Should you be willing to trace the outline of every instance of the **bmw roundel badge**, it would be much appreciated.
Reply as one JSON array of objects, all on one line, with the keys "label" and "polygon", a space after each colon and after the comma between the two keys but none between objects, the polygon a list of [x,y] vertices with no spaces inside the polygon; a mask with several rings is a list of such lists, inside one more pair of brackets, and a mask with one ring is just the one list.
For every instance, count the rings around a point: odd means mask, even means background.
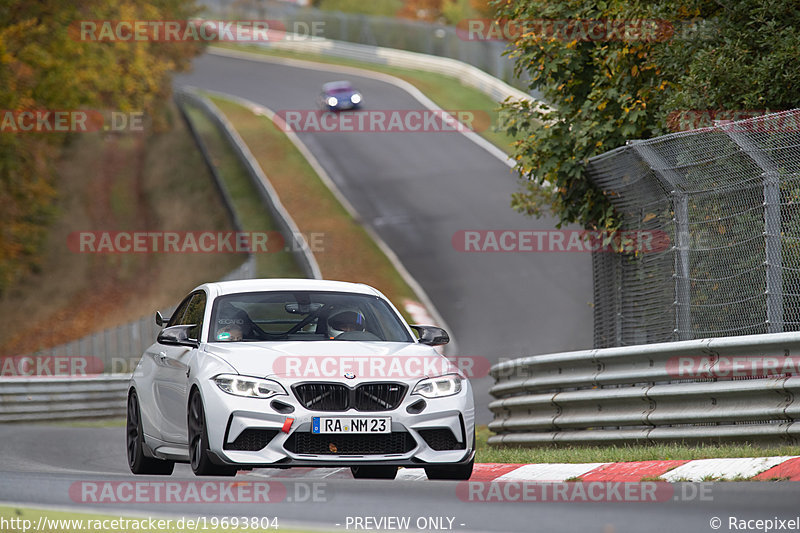
[{"label": "bmw roundel badge", "polygon": [[352,372],[346,372],[345,374],[344,372],[344,377],[347,379],[353,379],[357,376]]}]

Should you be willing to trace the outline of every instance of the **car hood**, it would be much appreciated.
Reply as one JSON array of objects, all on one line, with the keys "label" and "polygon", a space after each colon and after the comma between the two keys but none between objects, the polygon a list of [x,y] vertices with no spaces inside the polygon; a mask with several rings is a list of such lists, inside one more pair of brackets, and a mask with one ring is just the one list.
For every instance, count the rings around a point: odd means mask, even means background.
[{"label": "car hood", "polygon": [[267,342],[206,345],[206,351],[224,360],[240,374],[261,377],[279,378],[283,381],[334,381],[345,380],[354,385],[366,381],[414,381],[422,378],[457,372],[456,368],[443,356],[439,354],[430,346],[412,343],[353,341],[296,341],[292,342]]}]

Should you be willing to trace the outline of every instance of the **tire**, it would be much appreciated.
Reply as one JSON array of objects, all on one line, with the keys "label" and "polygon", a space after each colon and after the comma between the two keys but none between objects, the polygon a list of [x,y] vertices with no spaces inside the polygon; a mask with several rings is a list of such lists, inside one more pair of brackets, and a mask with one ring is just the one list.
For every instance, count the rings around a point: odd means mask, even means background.
[{"label": "tire", "polygon": [[144,453],[144,441],[141,418],[141,412],[136,391],[131,391],[128,397],[127,408],[126,433],[126,441],[128,464],[132,473],[138,475],[168,475],[172,474],[175,462],[148,457]]},{"label": "tire", "polygon": [[474,465],[474,457],[469,463],[449,466],[435,466],[425,467],[425,472],[429,480],[467,480],[471,477]]},{"label": "tire", "polygon": [[202,399],[199,393],[195,392],[190,399],[187,416],[189,443],[189,451],[191,468],[196,476],[222,476],[231,477],[236,475],[238,468],[229,466],[217,465],[212,462],[209,453],[207,427]]},{"label": "tire", "polygon": [[387,479],[392,480],[396,477],[398,469],[397,467],[387,466],[354,466],[350,468],[352,474],[355,479]]},{"label": "tire", "polygon": [[[446,466],[435,466],[425,467],[426,476],[431,480],[468,480],[473,472],[474,462],[474,456],[470,463]],[[474,453],[476,446],[476,437],[474,433],[472,448]]]}]

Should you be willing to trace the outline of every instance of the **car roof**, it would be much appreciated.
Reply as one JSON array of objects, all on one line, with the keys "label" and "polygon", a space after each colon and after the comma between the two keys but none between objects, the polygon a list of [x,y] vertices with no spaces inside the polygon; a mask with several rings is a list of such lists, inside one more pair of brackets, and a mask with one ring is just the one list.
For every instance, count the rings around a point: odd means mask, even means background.
[{"label": "car roof", "polygon": [[323,91],[342,90],[352,90],[353,87],[349,81],[336,81],[334,82],[330,82],[323,84]]},{"label": "car roof", "polygon": [[286,279],[273,278],[271,279],[251,279],[208,283],[197,288],[207,287],[211,295],[215,297],[220,295],[249,292],[280,291],[284,290],[345,292],[372,295],[384,297],[379,291],[365,284],[338,281],[294,278]]}]

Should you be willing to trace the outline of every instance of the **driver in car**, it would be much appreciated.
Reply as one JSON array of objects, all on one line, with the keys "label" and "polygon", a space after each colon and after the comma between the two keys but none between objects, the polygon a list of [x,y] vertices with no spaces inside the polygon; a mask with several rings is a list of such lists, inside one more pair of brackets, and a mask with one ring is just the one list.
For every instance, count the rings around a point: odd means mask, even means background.
[{"label": "driver in car", "polygon": [[218,331],[217,336],[217,340],[222,341],[228,341],[233,342],[242,341],[243,336],[242,328],[238,325],[232,324],[221,327]]},{"label": "driver in car", "polygon": [[333,313],[328,319],[328,324],[331,338],[334,338],[346,332],[361,331],[365,331],[365,319],[362,312],[355,310],[343,310]]}]

